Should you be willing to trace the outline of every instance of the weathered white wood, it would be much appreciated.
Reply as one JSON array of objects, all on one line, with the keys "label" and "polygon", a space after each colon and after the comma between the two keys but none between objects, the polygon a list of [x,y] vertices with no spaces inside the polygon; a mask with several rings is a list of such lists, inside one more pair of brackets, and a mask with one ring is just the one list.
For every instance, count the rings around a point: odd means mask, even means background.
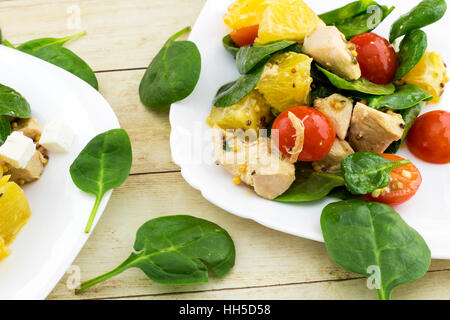
[{"label": "weathered white wood", "polygon": [[69,47],[82,57],[96,71],[147,67],[151,59],[159,50],[168,37],[185,27],[194,23],[206,0],[55,0],[17,0],[13,1],[0,1],[0,19],[3,35],[15,45],[36,38],[51,36],[66,36],[85,29],[88,33],[86,36],[70,44]]}]

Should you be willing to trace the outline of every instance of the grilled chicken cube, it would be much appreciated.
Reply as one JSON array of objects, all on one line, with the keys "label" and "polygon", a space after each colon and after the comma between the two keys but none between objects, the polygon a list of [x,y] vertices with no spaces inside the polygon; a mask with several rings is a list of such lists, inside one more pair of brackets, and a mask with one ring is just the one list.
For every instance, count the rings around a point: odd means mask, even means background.
[{"label": "grilled chicken cube", "polygon": [[399,140],[402,136],[406,125],[401,116],[392,112],[386,113],[371,108],[361,103],[357,103],[353,111],[353,113],[350,127],[349,140],[353,148],[358,151],[370,151],[380,153],[384,152],[392,142]]},{"label": "grilled chicken cube", "polygon": [[9,175],[11,175],[11,180],[19,184],[29,183],[39,179],[43,172],[44,168],[47,163],[47,161],[40,151],[36,150],[32,157],[28,162],[25,168],[17,168],[11,167],[8,172]]},{"label": "grilled chicken cube", "polygon": [[215,152],[220,164],[229,172],[234,176],[233,181],[238,184],[241,181],[253,187],[256,193],[260,196],[267,199],[273,199],[284,193],[291,185],[295,179],[295,166],[286,159],[271,142],[270,138],[262,137],[242,137],[232,132],[225,131],[215,126],[213,137],[213,141]]},{"label": "grilled chicken cube", "polygon": [[313,162],[313,167],[315,171],[326,172],[331,172],[340,170],[342,161],[345,157],[354,153],[354,151],[348,142],[340,139],[336,137],[334,143],[328,155],[324,158],[318,161]]},{"label": "grilled chicken cube", "polygon": [[20,119],[20,120],[16,122],[17,126],[13,125],[13,131],[16,131],[21,132],[26,136],[33,140],[33,141],[37,141],[38,139],[42,134],[42,128],[38,121],[34,118],[30,118],[26,119]]},{"label": "grilled chicken cube", "polygon": [[334,94],[326,98],[318,98],[314,100],[314,107],[318,110],[325,114],[330,120],[333,124],[337,135],[340,139],[344,140],[347,134],[348,128],[349,128],[352,115],[353,105],[353,100],[345,97],[339,94]]},{"label": "grilled chicken cube", "polygon": [[355,45],[352,43],[347,41],[344,35],[334,26],[323,26],[325,27],[320,27],[306,37],[302,48],[302,52],[310,56],[322,66],[339,76],[348,80],[358,80],[361,76],[361,70],[357,60],[357,54]]}]

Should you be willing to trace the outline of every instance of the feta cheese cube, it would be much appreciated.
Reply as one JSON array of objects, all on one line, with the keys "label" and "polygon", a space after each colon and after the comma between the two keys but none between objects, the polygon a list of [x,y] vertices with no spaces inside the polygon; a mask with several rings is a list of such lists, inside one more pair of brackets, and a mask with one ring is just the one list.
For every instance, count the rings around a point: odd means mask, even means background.
[{"label": "feta cheese cube", "polygon": [[70,127],[63,123],[59,121],[55,120],[50,120],[45,126],[43,130],[42,135],[38,143],[51,152],[56,153],[65,153],[69,152],[73,142],[75,136],[73,131]]},{"label": "feta cheese cube", "polygon": [[27,164],[36,151],[36,146],[33,141],[33,140],[27,137],[21,132],[11,132],[4,144],[0,148],[0,158],[5,162],[14,168],[25,168]]}]

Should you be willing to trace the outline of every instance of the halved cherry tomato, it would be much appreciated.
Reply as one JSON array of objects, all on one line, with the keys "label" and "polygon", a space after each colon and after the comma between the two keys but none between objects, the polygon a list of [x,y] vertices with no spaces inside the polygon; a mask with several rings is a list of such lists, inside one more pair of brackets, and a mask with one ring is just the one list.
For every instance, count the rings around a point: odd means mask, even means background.
[{"label": "halved cherry tomato", "polygon": [[440,164],[450,163],[450,112],[444,111],[433,111],[424,114],[418,118],[417,118],[407,136],[407,146],[412,153],[421,159],[428,162]]},{"label": "halved cherry tomato", "polygon": [[311,107],[303,106],[287,109],[279,115],[275,120],[272,127],[272,131],[278,129],[279,142],[275,141],[278,145],[280,151],[289,157],[291,155],[289,152],[295,145],[296,135],[296,131],[287,113],[292,112],[298,118],[303,121],[304,127],[304,142],[302,151],[298,157],[298,161],[315,161],[324,158],[329,152],[334,142],[336,134],[334,127],[330,120],[321,112]]},{"label": "halved cherry tomato", "polygon": [[[391,172],[391,180],[386,190],[376,197],[374,193],[363,196],[364,200],[379,202],[391,205],[397,205],[405,202],[414,196],[421,185],[422,179],[420,172],[414,164],[408,164],[393,169]],[[386,159],[390,161],[400,161],[405,159],[401,157],[391,154],[380,154]]]},{"label": "halved cherry tomato", "polygon": [[230,36],[234,42],[234,43],[240,47],[252,44],[255,40],[258,35],[258,33],[259,25],[254,25],[252,26],[246,27],[233,31],[230,35]]},{"label": "halved cherry tomato", "polygon": [[397,56],[393,47],[387,40],[373,33],[365,33],[353,37],[350,41],[356,45],[357,59],[361,69],[362,76],[368,80],[378,84],[387,84],[392,82],[397,71],[398,65]]}]

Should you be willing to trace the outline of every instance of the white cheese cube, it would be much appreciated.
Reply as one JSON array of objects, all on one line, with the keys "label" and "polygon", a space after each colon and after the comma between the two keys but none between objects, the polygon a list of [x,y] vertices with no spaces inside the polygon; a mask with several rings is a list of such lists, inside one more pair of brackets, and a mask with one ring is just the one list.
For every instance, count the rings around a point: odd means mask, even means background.
[{"label": "white cheese cube", "polygon": [[65,153],[69,152],[73,142],[74,138],[74,132],[70,127],[63,123],[59,121],[55,120],[51,120],[46,124],[44,128],[40,139],[38,143],[51,152],[56,153]]},{"label": "white cheese cube", "polygon": [[25,168],[27,164],[36,151],[36,146],[33,141],[33,140],[27,137],[21,132],[15,131],[9,136],[5,142],[0,148],[0,158],[5,162],[15,168]]}]

